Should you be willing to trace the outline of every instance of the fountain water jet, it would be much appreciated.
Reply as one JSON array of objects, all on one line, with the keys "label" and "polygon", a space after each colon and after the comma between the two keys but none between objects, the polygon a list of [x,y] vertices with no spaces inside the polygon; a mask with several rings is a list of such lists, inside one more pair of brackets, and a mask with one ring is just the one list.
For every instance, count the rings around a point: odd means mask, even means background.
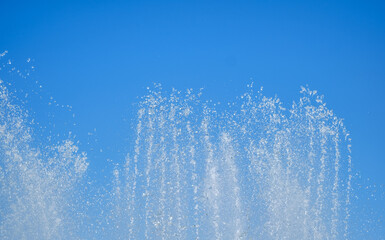
[{"label": "fountain water jet", "polygon": [[14,99],[2,81],[0,80],[0,184],[0,239],[61,239],[76,238],[78,218],[73,197],[78,180],[82,178],[88,166],[85,153],[79,153],[77,147],[71,138],[50,146],[40,146],[34,142],[32,130],[29,125],[27,112],[13,103]]},{"label": "fountain water jet", "polygon": [[[131,232],[135,231],[131,238],[165,239],[342,239],[347,237],[348,227],[351,181],[350,139],[341,119],[337,118],[332,111],[327,108],[322,96],[306,88],[301,88],[302,97],[287,110],[278,98],[268,98],[249,85],[249,91],[223,111],[215,110],[215,106],[200,99],[200,93],[194,94],[191,89],[184,93],[175,90],[170,94],[164,94],[158,86],[143,98],[138,111],[137,136],[133,152],[134,161],[127,162],[126,167],[128,173],[132,182],[122,186],[132,186],[131,193],[119,200],[130,204],[129,209],[136,209],[127,213],[135,224],[130,225]],[[136,186],[143,186],[139,193]],[[121,234],[121,240],[128,235]]]}]

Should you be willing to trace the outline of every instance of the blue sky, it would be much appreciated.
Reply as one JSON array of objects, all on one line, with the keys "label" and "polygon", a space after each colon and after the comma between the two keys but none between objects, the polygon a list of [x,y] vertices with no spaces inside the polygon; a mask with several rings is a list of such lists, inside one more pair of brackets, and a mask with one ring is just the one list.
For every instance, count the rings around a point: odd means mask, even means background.
[{"label": "blue sky", "polygon": [[[77,127],[72,128],[89,154],[92,168],[95,172],[104,167],[107,158],[120,161],[125,154],[131,131],[133,105],[152,82],[159,82],[166,88],[204,88],[205,96],[216,101],[230,101],[245,92],[246,84],[252,81],[264,87],[265,94],[271,96],[278,95],[288,105],[299,97],[300,85],[307,85],[323,94],[328,105],[338,116],[342,117],[353,138],[353,161],[355,170],[360,172],[363,178],[371,178],[375,184],[385,184],[385,161],[383,151],[385,147],[385,4],[381,1],[164,1],[19,1],[0,2],[0,51],[8,50],[8,57],[20,64],[31,58],[36,70],[32,77],[42,84],[45,97],[53,96],[59,104],[71,105]],[[35,109],[37,120],[44,121],[44,108]],[[90,145],[103,149],[103,153],[90,150]],[[62,112],[53,110],[60,122]],[[97,134],[89,136],[95,129]]]}]

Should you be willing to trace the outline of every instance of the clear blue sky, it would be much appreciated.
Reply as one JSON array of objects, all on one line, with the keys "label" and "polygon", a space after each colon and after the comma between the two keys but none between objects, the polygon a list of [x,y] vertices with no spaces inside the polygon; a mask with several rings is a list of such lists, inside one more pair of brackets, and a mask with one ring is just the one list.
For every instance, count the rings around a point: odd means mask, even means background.
[{"label": "clear blue sky", "polygon": [[[324,94],[328,106],[344,119],[353,139],[353,159],[355,170],[359,171],[363,178],[371,178],[376,184],[385,184],[385,5],[383,1],[116,1],[14,1],[0,2],[0,51],[9,50],[9,56],[16,62],[23,62],[30,57],[37,69],[33,77],[41,82],[47,96],[53,96],[59,103],[72,106],[76,124],[75,131],[80,141],[86,142],[95,127],[98,148],[104,148],[103,153],[92,153],[87,144],[83,144],[84,150],[89,152],[92,169],[102,168],[108,158],[117,160],[123,157],[130,133],[133,105],[152,82],[162,83],[165,88],[204,88],[206,97],[218,101],[228,101],[243,93],[251,80],[264,87],[267,96],[276,94],[288,104],[299,97],[299,87],[306,84]],[[35,109],[38,118],[41,110]]]}]

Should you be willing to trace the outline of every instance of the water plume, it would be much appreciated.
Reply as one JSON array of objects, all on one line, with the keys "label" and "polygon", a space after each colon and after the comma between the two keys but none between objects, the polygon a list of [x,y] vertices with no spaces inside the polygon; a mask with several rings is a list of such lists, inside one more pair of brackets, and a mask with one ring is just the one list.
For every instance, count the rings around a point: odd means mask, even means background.
[{"label": "water plume", "polygon": [[[100,170],[95,176],[88,168],[87,155],[79,150],[79,143],[71,135],[65,138],[53,134],[56,123],[40,126],[26,109],[27,101],[20,99],[9,88],[25,84],[28,90],[21,89],[18,94],[42,99],[41,85],[37,81],[4,83],[0,79],[0,239],[212,239],[359,239],[378,238],[383,230],[383,211],[377,200],[380,188],[354,182],[352,167],[351,140],[341,118],[337,117],[326,105],[322,95],[303,86],[300,91],[301,97],[288,106],[277,97],[266,97],[261,90],[250,84],[246,92],[235,100],[222,104],[206,101],[201,91],[191,90],[166,92],[158,85],[148,89],[148,93],[138,102],[132,141],[123,162],[112,161],[113,168],[110,172],[112,185],[98,185],[98,177],[107,179]],[[5,72],[27,80],[35,67],[21,71],[12,65],[12,61],[6,60],[0,67],[1,73]],[[67,108],[71,107],[58,104],[51,96],[48,106]],[[46,140],[38,132],[45,127],[49,136]],[[0,54],[0,58],[7,56],[5,52]],[[54,119],[49,114],[47,122]],[[93,147],[88,145],[91,155]],[[70,130],[75,127],[67,124]]]},{"label": "water plume", "polygon": [[5,86],[4,82],[0,81],[0,181],[0,239],[62,239],[75,238],[77,229],[75,221],[79,220],[73,197],[78,180],[82,178],[88,166],[85,153],[81,153],[72,138],[64,140],[59,143],[46,146],[40,145],[34,141],[32,127],[31,129],[28,113],[19,106],[14,103],[15,99]]},{"label": "water plume", "polygon": [[119,215],[128,216],[130,220],[123,218],[116,220],[126,223],[128,233],[121,233],[119,239],[172,239],[343,239],[348,237],[349,210],[351,190],[351,172],[350,139],[341,119],[325,106],[322,96],[306,88],[301,89],[302,97],[287,108],[277,97],[269,98],[263,95],[261,91],[250,85],[247,92],[235,101],[223,107],[201,100],[201,92],[195,93],[190,89],[185,92],[174,90],[170,93],[164,93],[158,85],[144,97],[138,107],[136,137],[132,152],[124,167],[115,170],[124,176],[118,174],[120,187],[114,189],[125,192],[124,196],[119,192],[119,203],[128,206],[119,210]]}]

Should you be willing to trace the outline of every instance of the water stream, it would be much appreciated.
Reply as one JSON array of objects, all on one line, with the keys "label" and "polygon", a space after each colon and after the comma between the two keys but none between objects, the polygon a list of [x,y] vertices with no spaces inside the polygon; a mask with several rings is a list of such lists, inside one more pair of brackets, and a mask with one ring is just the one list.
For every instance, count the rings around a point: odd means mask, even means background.
[{"label": "water stream", "polygon": [[109,225],[98,228],[99,232],[87,238],[78,235],[82,228],[89,229],[103,221],[87,218],[79,206],[87,200],[79,201],[78,190],[83,187],[78,183],[87,176],[89,162],[85,153],[80,151],[75,139],[69,138],[47,146],[36,144],[28,113],[14,101],[5,84],[0,82],[0,239],[99,239],[100,229],[108,229],[111,233],[107,239],[338,239],[348,239],[352,184],[350,139],[341,119],[328,109],[321,94],[302,87],[300,99],[287,108],[277,97],[270,98],[263,95],[262,90],[250,85],[244,95],[226,104],[215,104],[202,100],[201,93],[192,90],[165,92],[158,86],[149,90],[147,95],[142,98],[137,111],[134,144],[129,147],[124,164],[115,165],[109,205],[102,211],[108,213]]}]

